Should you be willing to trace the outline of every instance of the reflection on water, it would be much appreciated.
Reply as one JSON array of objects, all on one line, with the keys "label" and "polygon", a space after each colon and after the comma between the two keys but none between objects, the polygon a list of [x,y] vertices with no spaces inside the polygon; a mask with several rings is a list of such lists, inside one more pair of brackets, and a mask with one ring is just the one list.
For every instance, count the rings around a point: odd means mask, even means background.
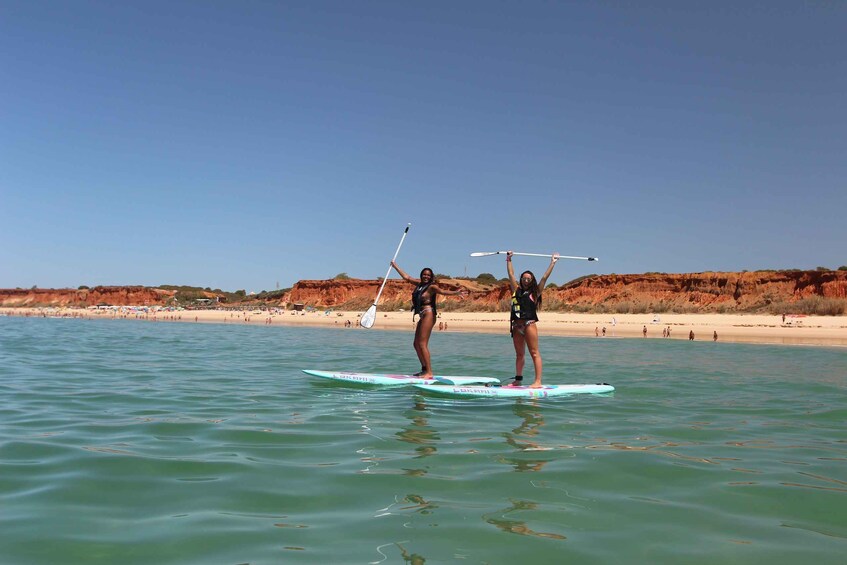
[{"label": "reflection on water", "polygon": [[414,494],[408,494],[404,499],[405,502],[414,503],[410,506],[404,506],[399,509],[402,510],[412,510],[417,513],[424,514],[429,514],[439,506],[427,500],[422,496]]},{"label": "reflection on water", "polygon": [[405,562],[414,565],[421,565],[426,562],[425,558],[415,553],[410,553],[399,543],[395,544],[400,550],[401,556]]},{"label": "reflection on water", "polygon": [[[438,432],[430,426],[427,416],[429,411],[422,396],[416,395],[412,408],[405,411],[403,415],[408,421],[408,425],[395,434],[398,439],[404,442],[414,444],[415,460],[435,455],[437,451],[436,444],[440,439]],[[413,469],[404,469],[407,475],[414,476],[424,476],[427,472],[427,468],[415,468]]]},{"label": "reflection on water", "polygon": [[402,541],[389,544],[384,544],[377,547],[376,550],[383,558],[379,560],[369,562],[368,565],[379,565],[383,563],[393,563],[397,561],[388,561],[389,556],[381,550],[392,545],[398,548],[400,555],[404,563],[409,563],[413,565],[421,565],[426,563],[426,559],[422,556],[416,553],[411,553],[402,545],[409,542],[407,541]]},{"label": "reflection on water", "polygon": [[[520,424],[509,432],[505,432],[501,435],[505,438],[505,443],[520,453],[536,451],[545,451],[549,449],[541,446],[538,442],[533,440],[538,437],[541,428],[545,423],[542,413],[542,408],[537,400],[531,400],[526,402],[519,400],[512,407],[512,411],[520,420]],[[499,461],[512,466],[516,472],[540,472],[551,459],[545,458],[511,457],[504,454],[499,457]]]},{"label": "reflection on water", "polygon": [[520,512],[533,511],[538,509],[538,504],[534,502],[521,500],[511,500],[511,506],[501,510],[483,515],[483,519],[488,523],[507,533],[546,538],[564,540],[566,536],[554,533],[538,532],[528,527],[525,521],[505,519],[506,515],[513,512]]}]

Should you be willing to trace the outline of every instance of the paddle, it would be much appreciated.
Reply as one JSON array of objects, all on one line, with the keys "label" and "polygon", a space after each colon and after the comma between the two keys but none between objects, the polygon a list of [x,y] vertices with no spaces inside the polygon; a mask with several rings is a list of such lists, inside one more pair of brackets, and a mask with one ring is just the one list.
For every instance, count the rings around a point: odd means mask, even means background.
[{"label": "paddle", "polygon": [[[388,270],[374,302],[362,316],[360,322],[361,325],[366,328],[370,328],[374,325],[377,307],[378,302],[392,268],[390,264]],[[392,260],[393,263],[396,260],[405,238],[412,223],[409,223],[405,229],[402,237]]]},{"label": "paddle", "polygon": [[[481,257],[502,254],[507,254],[507,251],[497,251],[493,252],[475,252],[470,254],[471,257]],[[560,254],[559,259],[571,259],[593,261],[599,261],[599,258],[595,257],[567,256],[561,255]],[[546,257],[550,258],[554,255],[551,254],[523,253],[520,252],[513,252],[513,255],[525,256]]]}]

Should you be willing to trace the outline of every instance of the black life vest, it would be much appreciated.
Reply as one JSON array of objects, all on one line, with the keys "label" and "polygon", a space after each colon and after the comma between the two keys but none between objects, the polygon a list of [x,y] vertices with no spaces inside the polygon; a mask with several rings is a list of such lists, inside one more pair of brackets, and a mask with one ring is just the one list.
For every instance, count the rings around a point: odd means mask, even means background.
[{"label": "black life vest", "polygon": [[510,320],[538,320],[537,313],[537,305],[535,296],[528,290],[524,290],[519,286],[512,295]]},{"label": "black life vest", "polygon": [[413,315],[416,314],[420,315],[422,308],[426,306],[431,306],[434,314],[437,314],[435,300],[433,300],[431,304],[423,304],[423,299],[424,295],[432,283],[427,283],[425,284],[419,284],[415,289],[412,294]]}]

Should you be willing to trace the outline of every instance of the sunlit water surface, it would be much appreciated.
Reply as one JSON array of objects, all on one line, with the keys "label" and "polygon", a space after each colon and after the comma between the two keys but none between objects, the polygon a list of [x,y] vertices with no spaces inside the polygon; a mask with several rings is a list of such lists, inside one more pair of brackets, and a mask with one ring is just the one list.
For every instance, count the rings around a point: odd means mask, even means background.
[{"label": "sunlit water surface", "polygon": [[[421,395],[412,388],[383,389],[337,384],[303,375],[301,368],[410,372],[418,369],[409,333],[354,329],[324,329],[101,320],[0,318],[0,561],[11,564],[472,563],[844,563],[847,546],[847,351],[837,348],[772,346],[683,341],[557,338],[541,335],[546,383],[612,383],[615,394],[528,401],[496,399],[456,400]],[[509,336],[436,333],[431,344],[439,374],[513,375],[513,353]]]}]

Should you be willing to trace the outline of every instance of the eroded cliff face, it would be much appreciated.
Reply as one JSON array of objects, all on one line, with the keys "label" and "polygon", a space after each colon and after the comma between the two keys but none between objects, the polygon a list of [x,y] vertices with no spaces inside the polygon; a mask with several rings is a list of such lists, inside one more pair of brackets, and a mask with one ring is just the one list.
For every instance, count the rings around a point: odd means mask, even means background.
[{"label": "eroded cliff face", "polygon": [[[595,276],[556,288],[549,288],[544,292],[545,308],[557,309],[563,305],[586,309],[601,306],[611,309],[626,303],[645,309],[712,312],[753,311],[774,304],[786,304],[813,297],[847,299],[847,271],[767,271],[738,273],[714,272],[683,274],[640,274]],[[170,302],[174,291],[137,286],[127,287],[96,287],[86,290],[60,289],[0,290],[0,306],[14,307],[37,306],[146,305],[164,305]],[[374,280],[347,279],[343,280],[303,280],[295,284],[292,290],[271,305],[303,304],[320,308],[346,308],[352,310],[365,310],[373,301],[382,281]],[[465,299],[446,298],[459,310],[505,309],[510,293],[507,283],[488,285],[463,279],[440,279],[437,284],[451,290],[462,288],[470,293]],[[412,285],[402,280],[392,279],[387,281],[380,300],[381,304],[392,302],[409,308]]]},{"label": "eroded cliff face", "polygon": [[[287,295],[283,297],[282,302],[294,303],[315,306],[335,307],[348,302],[370,299],[372,303],[378,291],[381,281],[376,280],[346,279],[344,280],[304,280],[298,281]],[[382,293],[381,300],[395,300],[410,292],[411,285],[405,281],[395,280],[388,280]]]},{"label": "eroded cliff face", "polygon": [[[321,307],[338,307],[346,304],[366,308],[373,302],[381,284],[381,280],[344,279],[346,280],[306,280],[298,281],[279,303],[290,303]],[[410,283],[397,279],[388,279],[380,297],[380,303],[406,301],[411,303],[411,293],[414,288]],[[477,292],[483,294],[489,292],[491,288],[479,284],[474,281],[451,279],[439,279],[438,284],[448,290],[464,289],[471,292],[471,302],[475,299]]]},{"label": "eroded cliff face", "polygon": [[[805,298],[815,297],[847,299],[847,271],[767,271],[738,273],[714,272],[683,274],[641,274],[596,276],[557,288],[547,288],[543,297],[552,308],[556,303],[588,307],[601,305],[612,307],[627,302],[648,308],[714,311],[750,311],[773,304],[790,303]],[[320,307],[337,307],[354,302],[371,303],[378,290],[379,281],[353,280],[324,280],[299,281],[282,300]],[[472,281],[453,279],[442,279],[438,283],[448,288],[463,288],[472,292],[465,301],[467,308],[500,308],[511,293],[507,284],[485,286]],[[395,300],[409,300],[412,286],[403,281],[388,280],[380,302]]]},{"label": "eroded cliff face", "polygon": [[164,290],[140,286],[100,286],[87,289],[0,289],[0,306],[13,307],[49,306],[58,307],[84,307],[103,304],[121,306],[125,305],[144,306],[165,305],[174,295],[175,291]]},{"label": "eroded cliff face", "polygon": [[673,307],[692,307],[705,311],[726,310],[748,311],[774,304],[795,302],[800,299],[814,297],[847,299],[847,271],[769,271],[738,273],[712,272],[685,274],[605,275],[593,277],[555,290],[550,294],[567,303],[577,305],[617,304],[624,302],[653,304],[657,307],[661,304]]}]

